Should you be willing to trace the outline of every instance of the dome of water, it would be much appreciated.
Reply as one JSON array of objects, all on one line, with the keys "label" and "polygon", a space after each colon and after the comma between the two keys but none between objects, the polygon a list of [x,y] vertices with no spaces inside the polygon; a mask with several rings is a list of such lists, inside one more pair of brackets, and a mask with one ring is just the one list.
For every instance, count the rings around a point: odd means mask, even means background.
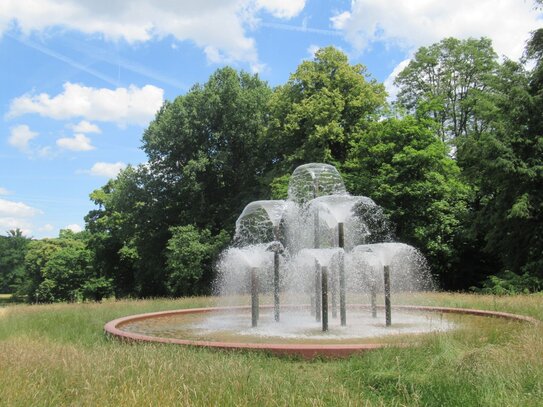
[{"label": "dome of water", "polygon": [[288,199],[297,203],[304,203],[316,197],[327,195],[334,195],[347,194],[343,180],[336,168],[328,164],[316,163],[309,163],[296,168],[292,174],[289,182],[288,193]]},{"label": "dome of water", "polygon": [[280,224],[287,206],[286,201],[280,200],[263,200],[251,202],[246,206],[236,222],[236,231],[234,239],[237,245],[241,246],[274,241],[279,240],[279,230]]}]

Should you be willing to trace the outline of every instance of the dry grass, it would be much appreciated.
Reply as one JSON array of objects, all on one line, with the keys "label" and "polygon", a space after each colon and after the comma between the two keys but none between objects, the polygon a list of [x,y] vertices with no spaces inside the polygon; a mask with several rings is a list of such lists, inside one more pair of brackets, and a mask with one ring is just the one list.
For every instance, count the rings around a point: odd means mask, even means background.
[{"label": "dry grass", "polygon": [[[179,300],[124,301],[95,304],[68,304],[33,306],[17,305],[0,309],[0,406],[230,406],[292,405],[311,406],[340,405],[350,406],[540,406],[543,395],[543,325],[516,324],[507,329],[494,329],[484,338],[476,329],[427,337],[421,346],[410,349],[386,349],[344,360],[307,362],[278,358],[256,353],[231,353],[153,344],[127,344],[106,338],[102,331],[103,323],[120,316],[150,311],[203,306],[211,301],[207,297]],[[474,295],[436,293],[402,300],[425,305],[460,306],[521,313],[543,319],[542,296],[495,297]]]}]

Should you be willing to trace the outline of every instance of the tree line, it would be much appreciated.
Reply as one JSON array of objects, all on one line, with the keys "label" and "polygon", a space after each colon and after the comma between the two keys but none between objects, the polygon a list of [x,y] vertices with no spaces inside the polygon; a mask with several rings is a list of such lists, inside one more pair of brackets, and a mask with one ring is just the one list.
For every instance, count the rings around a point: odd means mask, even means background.
[{"label": "tree line", "polygon": [[142,145],[149,162],[128,168],[89,195],[97,207],[85,216],[86,230],[80,233],[62,231],[58,239],[31,240],[14,231],[0,238],[0,291],[15,292],[31,301],[98,300],[105,296],[136,297],[197,295],[209,293],[214,275],[213,264],[219,252],[231,242],[236,220],[246,204],[257,199],[285,199],[290,174],[300,163],[323,162],[337,166],[351,194],[369,196],[381,207],[393,226],[396,239],[421,249],[442,289],[465,290],[475,287],[486,292],[507,293],[539,291],[543,286],[543,29],[533,33],[521,61],[499,60],[488,38],[460,40],[450,37],[430,46],[420,48],[394,82],[399,90],[396,102],[389,104],[384,86],[370,76],[363,64],[350,64],[346,55],[333,47],[321,48],[312,59],[301,63],[285,84],[272,88],[258,77],[229,67],[219,69],[203,84],[194,85],[187,93],[165,103],[143,134]]}]

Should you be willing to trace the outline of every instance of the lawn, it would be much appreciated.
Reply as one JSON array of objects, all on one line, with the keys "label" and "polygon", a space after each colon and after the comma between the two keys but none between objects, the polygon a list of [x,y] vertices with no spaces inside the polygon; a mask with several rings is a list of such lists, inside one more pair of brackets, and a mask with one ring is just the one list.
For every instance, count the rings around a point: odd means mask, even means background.
[{"label": "lawn", "polygon": [[[257,353],[227,352],[154,344],[126,344],[106,337],[102,330],[104,323],[120,316],[151,311],[206,306],[212,299],[201,297],[176,300],[110,301],[99,304],[11,305],[0,309],[0,406],[130,406],[209,405],[263,406],[267,405],[316,406],[541,406],[543,398],[543,325],[515,324],[513,329],[498,330],[492,335],[483,338],[476,330],[432,335],[415,348],[385,349],[341,360],[317,360],[309,362],[275,357]],[[500,297],[458,294],[437,293],[410,299],[418,304],[479,308],[518,313],[543,319],[543,295]]]}]

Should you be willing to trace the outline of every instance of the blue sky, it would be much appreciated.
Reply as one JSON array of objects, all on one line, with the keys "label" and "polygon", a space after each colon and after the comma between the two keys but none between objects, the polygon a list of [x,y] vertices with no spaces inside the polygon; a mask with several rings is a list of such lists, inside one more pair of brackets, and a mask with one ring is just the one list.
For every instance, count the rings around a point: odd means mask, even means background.
[{"label": "blue sky", "polygon": [[147,159],[140,149],[142,133],[162,103],[188,91],[193,84],[205,82],[212,72],[225,65],[257,73],[272,86],[281,85],[304,59],[310,59],[318,47],[333,45],[347,53],[351,62],[365,64],[372,76],[385,84],[393,99],[393,79],[418,47],[431,44],[449,36],[460,38],[488,36],[499,55],[518,60],[531,31],[541,26],[541,15],[530,0],[439,0],[355,0],[351,1],[279,0],[2,0],[0,9],[0,235],[19,226],[28,236],[39,238],[57,236],[60,229],[82,230],[85,215],[93,206],[88,195],[127,165],[143,163]]}]

